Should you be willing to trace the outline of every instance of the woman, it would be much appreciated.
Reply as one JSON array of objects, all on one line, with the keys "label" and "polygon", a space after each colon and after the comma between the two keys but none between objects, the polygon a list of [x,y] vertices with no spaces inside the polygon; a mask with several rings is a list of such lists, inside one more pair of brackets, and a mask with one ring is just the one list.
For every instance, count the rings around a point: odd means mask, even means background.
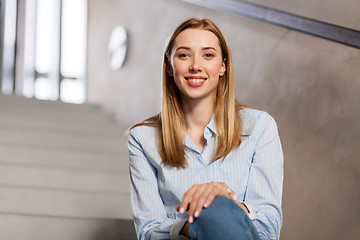
[{"label": "woman", "polygon": [[129,136],[129,146],[131,189],[131,200],[135,225],[138,239],[179,239],[183,238],[200,239],[278,239],[282,222],[281,202],[283,175],[283,156],[276,124],[273,118],[265,112],[244,107],[237,102],[236,98],[230,49],[222,33],[214,23],[207,19],[191,19],[182,23],[174,32],[164,53],[162,91],[162,104],[161,113],[133,126]]}]

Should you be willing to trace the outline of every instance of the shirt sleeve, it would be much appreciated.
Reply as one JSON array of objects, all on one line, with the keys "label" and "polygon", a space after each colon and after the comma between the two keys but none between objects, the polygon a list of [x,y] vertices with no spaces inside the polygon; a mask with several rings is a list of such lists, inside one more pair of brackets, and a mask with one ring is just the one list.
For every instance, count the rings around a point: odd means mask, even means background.
[{"label": "shirt sleeve", "polygon": [[256,213],[253,206],[251,204],[243,202],[239,202],[243,204],[244,204],[248,211],[249,211],[248,216],[250,219],[251,220],[253,220],[257,218]]},{"label": "shirt sleeve", "polygon": [[182,235],[180,235],[180,232],[187,220],[188,219],[183,219],[185,220],[182,220],[172,226],[170,232],[171,239],[176,240],[184,240],[188,239],[188,238]]},{"label": "shirt sleeve", "polygon": [[170,234],[170,230],[173,225],[181,220],[172,218],[168,218],[161,198],[159,194],[156,169],[155,168],[146,156],[144,152],[141,144],[134,133],[134,129],[130,131],[128,140],[129,158],[130,183],[131,203],[136,232],[137,232],[137,238],[141,240],[148,239],[171,239]]},{"label": "shirt sleeve", "polygon": [[283,154],[276,123],[274,119],[268,114],[264,112],[260,117],[257,132],[257,141],[250,170],[246,193],[244,198],[244,202],[249,203],[253,206],[253,209],[256,213],[256,218],[252,221],[259,232],[262,239],[279,239],[282,222],[282,212],[281,208],[283,181]]}]

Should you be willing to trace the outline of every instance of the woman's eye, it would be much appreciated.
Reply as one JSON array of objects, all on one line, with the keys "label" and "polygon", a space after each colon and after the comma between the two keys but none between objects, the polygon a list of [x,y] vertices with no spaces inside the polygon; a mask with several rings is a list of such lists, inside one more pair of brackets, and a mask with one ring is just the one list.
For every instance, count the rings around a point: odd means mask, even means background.
[{"label": "woman's eye", "polygon": [[210,58],[214,57],[214,54],[208,53],[207,52],[204,56],[207,58]]},{"label": "woman's eye", "polygon": [[178,54],[178,57],[181,58],[185,58],[189,56],[189,54],[181,53],[183,54]]}]

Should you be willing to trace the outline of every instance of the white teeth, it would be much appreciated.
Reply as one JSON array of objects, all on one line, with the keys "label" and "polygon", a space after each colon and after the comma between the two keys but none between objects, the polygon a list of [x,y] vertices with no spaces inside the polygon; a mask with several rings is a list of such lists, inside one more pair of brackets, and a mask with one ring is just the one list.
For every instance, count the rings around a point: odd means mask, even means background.
[{"label": "white teeth", "polygon": [[194,83],[198,83],[206,80],[202,79],[188,79],[188,81],[190,81]]}]

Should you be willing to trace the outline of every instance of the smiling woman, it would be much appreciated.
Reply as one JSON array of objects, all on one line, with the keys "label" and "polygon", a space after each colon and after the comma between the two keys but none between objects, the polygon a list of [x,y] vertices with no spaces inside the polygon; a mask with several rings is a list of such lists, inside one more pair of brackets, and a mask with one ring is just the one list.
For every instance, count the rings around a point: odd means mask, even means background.
[{"label": "smiling woman", "polygon": [[202,101],[208,101],[212,106],[216,98],[216,88],[218,84],[219,76],[223,76],[226,68],[219,44],[218,40],[214,34],[208,31],[200,29],[186,29],[177,36],[171,56],[171,68],[169,68],[169,75],[173,76],[177,87],[178,87],[182,96],[182,107],[186,105],[186,101],[193,99],[202,99]]},{"label": "smiling woman", "polygon": [[283,155],[276,124],[273,118],[265,112],[244,107],[236,99],[231,54],[227,42],[218,27],[211,20],[194,18],[184,22],[174,32],[164,53],[162,103],[161,113],[133,126],[129,136],[129,145],[132,208],[138,239],[176,239],[185,238],[210,240],[215,239],[278,239],[282,222],[281,204],[283,177]]}]

